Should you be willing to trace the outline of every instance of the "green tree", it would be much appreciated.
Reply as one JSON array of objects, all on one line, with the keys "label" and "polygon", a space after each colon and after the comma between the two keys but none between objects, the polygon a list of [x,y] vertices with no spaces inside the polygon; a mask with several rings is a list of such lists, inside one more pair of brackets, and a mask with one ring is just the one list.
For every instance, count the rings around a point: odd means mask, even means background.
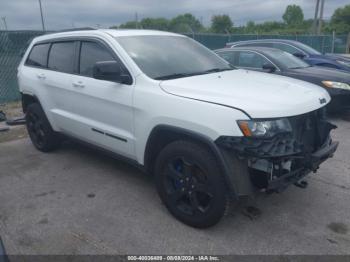
[{"label": "green tree", "polygon": [[199,32],[203,30],[204,28],[198,19],[195,18],[192,14],[188,13],[185,14],[177,16],[170,21],[169,28],[170,31],[182,33],[191,32]]},{"label": "green tree", "polygon": [[136,23],[136,21],[129,21],[120,25],[119,26],[118,28],[123,29],[133,29],[138,28],[140,27],[139,23]]},{"label": "green tree", "polygon": [[248,21],[245,27],[245,33],[255,33],[256,31],[256,25],[254,21]]},{"label": "green tree", "polygon": [[164,18],[143,18],[140,23],[142,28],[145,29],[150,29],[166,31],[169,30],[169,20]]},{"label": "green tree", "polygon": [[342,8],[337,8],[332,16],[330,23],[330,28],[331,30],[335,30],[338,34],[345,34],[350,33],[350,5],[347,5]]},{"label": "green tree", "polygon": [[231,19],[228,15],[216,15],[212,17],[211,22],[211,31],[214,33],[227,33],[227,32],[231,33],[232,31],[233,23]]},{"label": "green tree", "polygon": [[284,21],[287,25],[291,27],[298,26],[302,24],[304,19],[304,15],[302,10],[300,6],[296,5],[288,5],[282,17]]}]

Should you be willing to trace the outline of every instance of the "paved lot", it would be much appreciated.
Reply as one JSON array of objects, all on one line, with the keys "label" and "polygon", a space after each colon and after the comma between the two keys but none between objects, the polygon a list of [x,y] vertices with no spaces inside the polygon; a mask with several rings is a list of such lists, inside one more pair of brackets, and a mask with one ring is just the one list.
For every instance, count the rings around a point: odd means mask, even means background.
[{"label": "paved lot", "polygon": [[309,176],[310,186],[305,190],[293,186],[281,194],[261,195],[256,199],[256,205],[262,212],[261,216],[252,220],[242,214],[242,205],[232,212],[218,225],[206,230],[193,229],[178,222],[169,214],[161,203],[152,184],[152,179],[146,176],[133,167],[74,144],[68,144],[54,153],[44,154],[35,150],[28,139],[23,139],[0,144],[0,233],[9,254],[183,254],[350,254],[350,122],[334,120],[339,127],[335,132],[335,139],[342,141],[335,157],[322,166],[318,174]]}]

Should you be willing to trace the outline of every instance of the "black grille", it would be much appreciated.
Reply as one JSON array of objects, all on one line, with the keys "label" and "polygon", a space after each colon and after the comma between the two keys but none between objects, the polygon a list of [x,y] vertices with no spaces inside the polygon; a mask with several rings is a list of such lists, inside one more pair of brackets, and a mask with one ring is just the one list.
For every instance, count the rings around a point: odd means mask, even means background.
[{"label": "black grille", "polygon": [[325,120],[325,109],[320,109],[305,114],[291,117],[288,118],[292,126],[292,133],[282,133],[270,138],[255,138],[239,137],[221,136],[216,140],[216,144],[225,148],[235,150],[239,155],[247,157],[268,158],[279,158],[294,155],[298,157],[309,158],[312,154],[323,146],[329,138],[330,131],[336,127]]},{"label": "black grille", "polygon": [[331,129],[335,128],[335,126],[326,121],[326,117],[325,108],[321,108],[321,109],[297,116],[289,117],[290,122],[292,126],[293,132],[293,137],[301,147],[303,153],[308,154],[314,152],[320,148],[326,141],[329,135]]}]

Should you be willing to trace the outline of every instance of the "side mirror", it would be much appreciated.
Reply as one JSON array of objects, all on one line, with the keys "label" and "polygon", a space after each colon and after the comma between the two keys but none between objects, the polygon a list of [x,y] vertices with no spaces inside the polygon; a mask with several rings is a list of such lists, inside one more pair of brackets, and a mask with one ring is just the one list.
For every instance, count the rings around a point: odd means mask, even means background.
[{"label": "side mirror", "polygon": [[262,69],[270,73],[275,72],[277,68],[272,64],[266,63],[268,64],[264,64],[262,67]]},{"label": "side mirror", "polygon": [[130,84],[131,82],[131,78],[129,75],[123,74],[122,69],[119,63],[115,61],[102,61],[100,62],[96,62],[93,68],[93,77],[96,79],[102,80],[111,81],[124,84]]},{"label": "side mirror", "polygon": [[299,58],[302,59],[305,57],[305,54],[298,52],[293,54],[294,56]]}]

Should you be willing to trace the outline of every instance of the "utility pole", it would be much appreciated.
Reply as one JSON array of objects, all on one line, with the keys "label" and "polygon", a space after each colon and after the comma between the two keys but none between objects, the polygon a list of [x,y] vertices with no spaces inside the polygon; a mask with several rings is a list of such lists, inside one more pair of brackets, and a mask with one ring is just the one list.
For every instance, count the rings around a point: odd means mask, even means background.
[{"label": "utility pole", "polygon": [[320,35],[322,30],[323,16],[324,12],[324,8],[325,0],[321,0],[320,16],[318,25],[318,29],[317,34]]},{"label": "utility pole", "polygon": [[8,29],[6,19],[6,17],[2,17],[3,22],[6,32]]},{"label": "utility pole", "polygon": [[43,31],[46,31],[45,26],[44,20],[42,7],[41,0],[37,0],[39,1],[40,12],[41,16],[42,28]]},{"label": "utility pole", "polygon": [[319,8],[320,0],[316,0],[316,5],[314,19],[312,28],[312,32],[315,34],[316,34],[318,17]]},{"label": "utility pole", "polygon": [[135,28],[138,29],[138,14],[136,11],[135,16]]}]

